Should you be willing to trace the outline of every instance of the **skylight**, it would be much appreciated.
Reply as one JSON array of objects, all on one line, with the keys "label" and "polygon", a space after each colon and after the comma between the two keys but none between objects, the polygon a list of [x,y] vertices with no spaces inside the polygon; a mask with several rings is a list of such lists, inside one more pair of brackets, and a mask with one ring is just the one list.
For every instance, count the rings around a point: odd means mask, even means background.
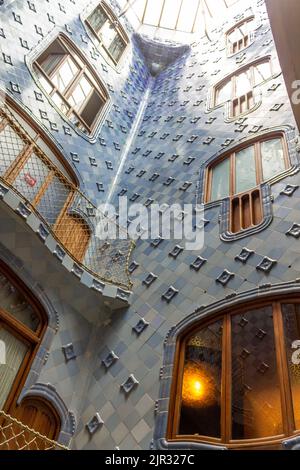
[{"label": "skylight", "polygon": [[119,0],[120,7],[124,10],[133,12],[141,25],[157,28],[185,33],[194,33],[202,30],[205,18],[210,19],[217,17],[222,17],[222,13],[241,0]]}]

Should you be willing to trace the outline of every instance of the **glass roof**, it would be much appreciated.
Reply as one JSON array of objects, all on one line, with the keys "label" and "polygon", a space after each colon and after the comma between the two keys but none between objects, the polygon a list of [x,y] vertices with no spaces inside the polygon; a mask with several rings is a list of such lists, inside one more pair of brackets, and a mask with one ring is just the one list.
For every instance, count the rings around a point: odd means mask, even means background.
[{"label": "glass roof", "polygon": [[129,13],[130,19],[134,15],[139,24],[139,29],[143,26],[161,29],[189,34],[198,32],[203,30],[203,24],[208,21],[217,17],[222,18],[222,14],[229,8],[241,0],[117,0],[124,12]]}]

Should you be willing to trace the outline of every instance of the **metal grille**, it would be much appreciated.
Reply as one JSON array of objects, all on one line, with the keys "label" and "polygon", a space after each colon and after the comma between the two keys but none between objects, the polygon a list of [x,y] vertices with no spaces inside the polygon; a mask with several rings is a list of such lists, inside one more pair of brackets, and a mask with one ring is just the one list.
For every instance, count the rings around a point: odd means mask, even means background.
[{"label": "metal grille", "polygon": [[69,448],[49,439],[36,431],[30,428],[4,412],[0,410],[0,450],[69,450]]},{"label": "metal grille", "polygon": [[[125,230],[98,210],[59,169],[38,146],[8,109],[4,106],[0,110],[0,180],[11,188],[21,196],[28,207],[38,215],[66,252],[72,257],[74,261],[102,281],[115,284],[126,289],[130,289],[132,285],[129,277],[128,264],[134,242],[128,239]],[[99,225],[106,228],[104,236],[99,237]]]}]

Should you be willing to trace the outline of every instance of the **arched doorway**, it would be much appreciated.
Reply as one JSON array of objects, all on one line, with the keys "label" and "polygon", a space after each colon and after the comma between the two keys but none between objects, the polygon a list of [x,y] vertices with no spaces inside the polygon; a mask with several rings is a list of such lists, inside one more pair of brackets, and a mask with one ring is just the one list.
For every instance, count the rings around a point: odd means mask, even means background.
[{"label": "arched doorway", "polygon": [[[47,326],[47,318],[43,308],[30,291],[4,263],[0,260],[0,339],[5,351],[5,361],[0,362],[0,409],[42,435],[52,440],[58,439],[61,424],[60,418],[56,410],[45,400],[39,397],[26,397],[19,405],[17,402],[27,376],[40,345]],[[12,439],[9,449],[19,448],[16,439]],[[18,435],[18,425],[14,429],[14,433]]]}]

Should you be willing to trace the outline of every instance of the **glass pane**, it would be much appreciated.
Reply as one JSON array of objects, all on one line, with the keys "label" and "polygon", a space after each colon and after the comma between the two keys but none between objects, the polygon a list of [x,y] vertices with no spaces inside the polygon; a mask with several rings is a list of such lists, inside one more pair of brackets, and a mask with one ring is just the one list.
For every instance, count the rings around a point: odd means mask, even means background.
[{"label": "glass pane", "polygon": [[296,430],[300,430],[300,405],[299,407],[300,399],[300,304],[287,304],[282,306],[282,309],[284,325],[285,339],[285,343],[289,374],[290,378],[293,402],[295,424]]},{"label": "glass pane", "polygon": [[256,179],[256,168],[255,161],[254,146],[251,146],[245,149],[244,149],[236,154],[236,193],[246,192],[248,190],[253,188],[257,186]]},{"label": "glass pane", "polygon": [[42,72],[37,71],[37,74],[39,78],[39,80],[46,93],[50,94],[52,92],[53,88],[53,87],[50,83],[41,73]]},{"label": "glass pane", "polygon": [[70,108],[60,96],[58,93],[55,93],[52,97],[53,101],[64,114],[67,114]]},{"label": "glass pane", "polygon": [[243,72],[236,76],[236,87],[235,96],[238,97],[242,96],[246,94],[250,91],[252,90],[250,69]]},{"label": "glass pane", "polygon": [[232,97],[232,83],[230,79],[228,82],[227,82],[219,88],[217,90],[217,96],[216,105],[222,104],[231,99]]},{"label": "glass pane", "polygon": [[103,27],[101,30],[100,35],[101,38],[104,46],[105,46],[108,50],[112,42],[117,34],[117,32],[113,24],[112,25],[110,21],[108,21]]},{"label": "glass pane", "polygon": [[232,316],[232,438],[236,440],[243,439],[252,439],[276,436],[283,433],[282,416],[280,395],[275,345],[272,307],[269,306]]},{"label": "glass pane", "polygon": [[106,21],[107,20],[107,16],[101,7],[97,7],[93,12],[88,18],[88,21],[89,23],[97,34],[98,34],[100,30]]},{"label": "glass pane", "polygon": [[28,158],[28,159],[16,178],[13,185],[20,193],[24,197],[31,202],[32,202],[37,195],[50,171],[43,161],[34,153]]},{"label": "glass pane", "polygon": [[213,201],[218,200],[229,196],[230,192],[229,185],[230,159],[228,158],[221,162],[212,169],[212,176],[211,199]]},{"label": "glass pane", "polygon": [[73,79],[75,77],[79,70],[75,63],[70,56],[64,62],[59,68],[58,70],[52,78],[52,82],[61,93],[65,93],[64,92]]},{"label": "glass pane", "polygon": [[263,82],[271,77],[271,73],[270,62],[268,61],[269,62],[262,63],[255,66],[254,67],[254,71],[255,85],[257,85]]},{"label": "glass pane", "polygon": [[0,340],[5,346],[6,364],[0,364],[0,409],[3,409],[6,401],[8,397],[17,375],[20,368],[28,350],[28,347],[18,339],[15,337],[0,324]]},{"label": "glass pane", "polygon": [[87,97],[90,93],[92,89],[92,87],[90,83],[86,78],[87,77],[83,76],[78,83],[69,99],[69,102],[71,106],[75,108],[75,110],[78,110],[82,105],[85,101]]},{"label": "glass pane", "polygon": [[221,385],[222,351],[222,331],[223,319],[198,331],[188,342],[186,346],[182,390],[182,402],[180,418],[179,435],[193,435],[195,434],[219,438],[221,434],[220,426],[221,416]]},{"label": "glass pane", "polygon": [[20,321],[34,331],[36,331],[38,327],[40,322],[39,318],[31,306],[27,301],[24,296],[7,278],[4,274],[0,273],[0,308],[12,315],[15,318]]},{"label": "glass pane", "polygon": [[98,93],[94,90],[91,96],[87,102],[85,106],[80,113],[81,117],[87,125],[91,127],[103,106],[103,102],[100,97]]},{"label": "glass pane", "polygon": [[126,46],[119,34],[118,34],[112,42],[110,46],[109,47],[109,51],[112,56],[117,63],[119,61]]},{"label": "glass pane", "polygon": [[57,177],[55,176],[52,180],[46,191],[44,193],[40,201],[37,206],[39,212],[50,225],[54,225],[58,217],[66,202],[68,196],[70,192],[69,188]]},{"label": "glass pane", "polygon": [[13,128],[7,125],[4,130],[0,134],[0,175],[2,175],[7,171],[10,166],[15,160],[24,148],[24,142],[19,136],[13,129]]},{"label": "glass pane", "polygon": [[266,181],[277,174],[282,172],[286,169],[285,164],[284,156],[284,152],[281,139],[273,139],[261,143],[262,166],[263,168],[263,177],[264,181]]},{"label": "glass pane", "polygon": [[64,53],[51,53],[47,54],[47,57],[40,63],[41,67],[48,76],[52,75],[51,74],[58,65],[66,55],[65,51]]}]

